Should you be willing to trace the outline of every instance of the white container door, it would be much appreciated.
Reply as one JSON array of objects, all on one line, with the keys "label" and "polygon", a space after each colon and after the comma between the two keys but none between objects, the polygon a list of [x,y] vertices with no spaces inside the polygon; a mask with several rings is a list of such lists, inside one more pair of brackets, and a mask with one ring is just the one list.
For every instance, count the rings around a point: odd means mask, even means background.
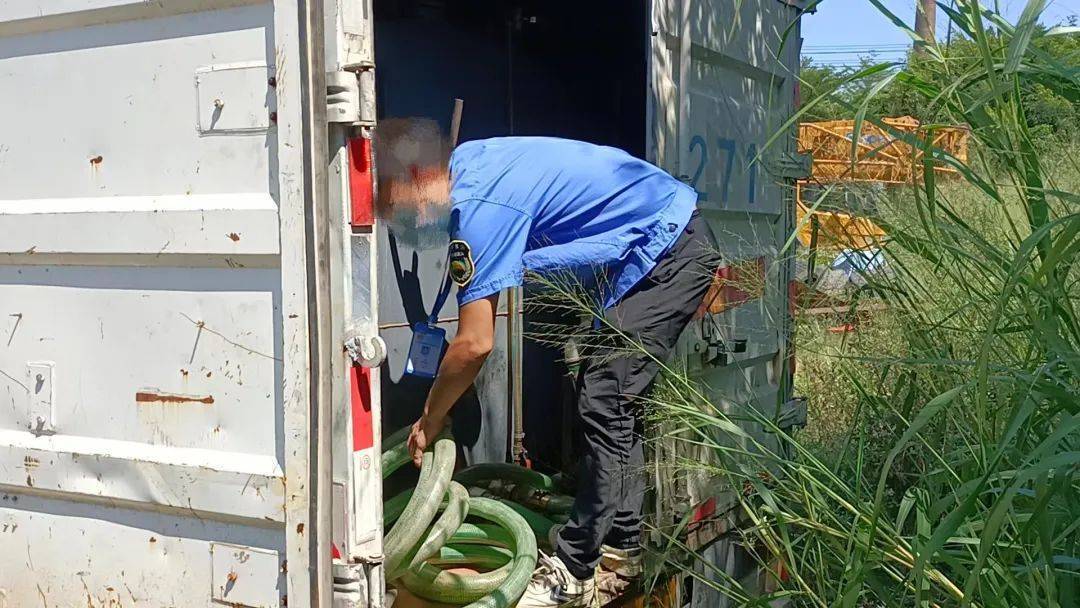
[{"label": "white container door", "polygon": [[299,75],[296,2],[231,0],[45,0],[36,2],[0,1],[0,349],[0,607],[50,606],[253,607],[308,604],[308,385]]}]

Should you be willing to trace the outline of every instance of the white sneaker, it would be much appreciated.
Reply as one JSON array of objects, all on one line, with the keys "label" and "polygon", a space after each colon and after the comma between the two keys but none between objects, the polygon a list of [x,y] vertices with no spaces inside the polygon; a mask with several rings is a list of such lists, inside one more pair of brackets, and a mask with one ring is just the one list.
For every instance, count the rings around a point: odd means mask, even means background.
[{"label": "white sneaker", "polygon": [[640,548],[629,550],[618,549],[602,544],[601,553],[600,568],[617,573],[621,578],[632,579],[642,577],[644,551]]},{"label": "white sneaker", "polygon": [[517,608],[591,608],[595,602],[595,581],[594,576],[584,580],[575,579],[558,556],[549,556],[541,552],[539,556],[538,566],[529,585],[517,604]]},{"label": "white sneaker", "polygon": [[[604,569],[618,573],[622,578],[636,578],[641,576],[643,563],[643,552],[640,548],[631,550],[622,550],[603,544],[601,548],[601,558],[599,566]],[[557,545],[558,536],[565,524],[557,524],[552,526],[548,534],[547,543],[553,550]]]},{"label": "white sneaker", "polygon": [[596,593],[600,604],[604,605],[638,588],[643,571],[643,550],[639,548],[632,550],[621,550],[603,544],[601,558],[596,577]]}]

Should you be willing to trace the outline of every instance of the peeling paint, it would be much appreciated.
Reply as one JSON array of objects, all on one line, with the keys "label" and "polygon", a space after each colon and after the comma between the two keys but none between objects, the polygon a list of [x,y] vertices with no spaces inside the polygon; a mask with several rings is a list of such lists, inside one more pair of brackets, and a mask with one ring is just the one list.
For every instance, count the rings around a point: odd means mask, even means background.
[{"label": "peeling paint", "polygon": [[157,403],[170,404],[199,403],[209,405],[214,404],[214,399],[212,395],[202,396],[197,396],[167,393],[155,391],[141,391],[135,393],[135,401],[138,403]]}]

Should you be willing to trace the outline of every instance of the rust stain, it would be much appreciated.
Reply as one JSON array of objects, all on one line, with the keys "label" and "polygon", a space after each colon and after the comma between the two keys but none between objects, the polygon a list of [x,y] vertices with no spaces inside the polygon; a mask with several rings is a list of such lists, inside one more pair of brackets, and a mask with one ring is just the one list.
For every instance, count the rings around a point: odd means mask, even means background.
[{"label": "rust stain", "polygon": [[235,242],[239,241],[240,237],[238,233],[232,232],[227,235],[228,238]]},{"label": "rust stain", "polygon": [[163,403],[168,404],[199,403],[209,405],[214,404],[214,399],[212,395],[202,396],[196,396],[173,394],[157,392],[141,391],[135,393],[135,401],[138,403]]},{"label": "rust stain", "polygon": [[95,167],[101,164],[103,160],[103,158],[101,155],[97,155],[89,160],[90,164],[95,166]]},{"label": "rust stain", "polygon": [[305,524],[303,523],[298,523],[296,528],[296,532],[299,534],[303,534],[305,526]]},{"label": "rust stain", "polygon": [[157,541],[156,537],[151,536],[149,540],[150,543],[156,543]]},{"label": "rust stain", "polygon": [[186,377],[189,375],[189,371],[185,369],[181,369],[180,371],[183,376]]},{"label": "rust stain", "polygon": [[27,476],[26,483],[28,487],[33,487],[33,482],[32,477],[28,474]]}]

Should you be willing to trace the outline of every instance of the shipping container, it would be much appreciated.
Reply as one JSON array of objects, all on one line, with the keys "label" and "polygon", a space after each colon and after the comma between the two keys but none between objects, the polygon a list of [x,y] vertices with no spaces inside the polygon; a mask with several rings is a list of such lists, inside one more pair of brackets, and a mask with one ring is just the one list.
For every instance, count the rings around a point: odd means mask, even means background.
[{"label": "shipping container", "polygon": [[[619,146],[692,184],[726,258],[722,276],[759,275],[761,291],[728,290],[726,303],[691,323],[675,356],[733,413],[750,403],[794,425],[805,414],[791,392],[790,266],[785,253],[794,222],[793,182],[809,172],[790,127],[758,157],[796,108],[801,0],[510,1],[454,0],[35,0],[0,2],[0,521],[0,607],[383,606],[381,436],[415,420],[429,384],[403,372],[411,324],[427,316],[443,275],[446,241],[403,242],[372,217],[372,138],[383,116],[428,116],[449,128],[454,98],[463,100],[461,140],[512,134],[554,135]],[[455,408],[455,433],[464,463],[507,461],[527,450],[539,467],[566,468],[572,461],[572,416],[561,352],[524,339],[532,322],[515,292],[501,299],[496,348],[471,393]],[[654,512],[695,509],[694,544],[737,578],[758,575],[730,537],[729,491],[708,479],[676,483],[657,474],[652,495]],[[700,607],[724,605],[720,593],[680,585],[680,602]],[[453,335],[457,310],[450,301],[439,322]]]}]

